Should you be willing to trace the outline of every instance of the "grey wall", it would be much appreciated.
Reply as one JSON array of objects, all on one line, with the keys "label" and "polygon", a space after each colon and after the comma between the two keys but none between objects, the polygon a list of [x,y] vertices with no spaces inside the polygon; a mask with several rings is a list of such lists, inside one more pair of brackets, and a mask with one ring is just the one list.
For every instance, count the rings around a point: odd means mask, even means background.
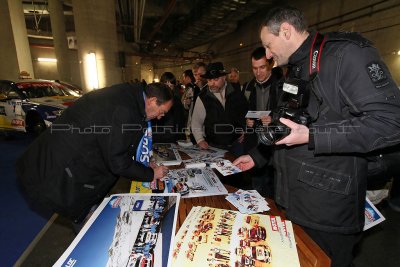
[{"label": "grey wall", "polygon": [[[384,61],[388,66],[395,81],[400,85],[400,57],[397,53],[400,49],[400,0],[375,1],[355,0],[351,1],[339,0],[292,1],[288,1],[294,6],[300,9],[305,13],[308,23],[311,27],[323,33],[333,31],[345,31],[360,32],[365,37],[373,42],[375,46],[379,51]],[[251,51],[256,47],[261,45],[259,38],[259,26],[265,12],[260,12],[260,14],[251,18],[238,28],[236,32],[220,39],[213,43],[207,46],[203,46],[197,49],[205,49],[214,51],[216,55],[214,61],[222,61],[227,69],[231,67],[237,67],[240,71],[240,80],[242,83],[252,78],[250,55]],[[239,46],[241,42],[243,46]]]}]

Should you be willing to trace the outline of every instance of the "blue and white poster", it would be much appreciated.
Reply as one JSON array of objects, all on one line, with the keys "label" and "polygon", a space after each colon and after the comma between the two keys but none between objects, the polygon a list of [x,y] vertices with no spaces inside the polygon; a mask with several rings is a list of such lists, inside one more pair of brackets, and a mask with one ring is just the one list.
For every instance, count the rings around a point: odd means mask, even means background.
[{"label": "blue and white poster", "polygon": [[170,256],[171,258],[170,248],[174,241],[174,239],[180,194],[117,194],[105,199],[97,209],[65,252],[53,266],[73,267],[84,266],[105,266],[109,267],[126,266],[167,267],[171,266]]},{"label": "blue and white poster", "polygon": [[365,222],[363,230],[365,231],[366,230],[380,223],[386,219],[384,217],[379,211],[368,198],[366,198],[365,207]]}]

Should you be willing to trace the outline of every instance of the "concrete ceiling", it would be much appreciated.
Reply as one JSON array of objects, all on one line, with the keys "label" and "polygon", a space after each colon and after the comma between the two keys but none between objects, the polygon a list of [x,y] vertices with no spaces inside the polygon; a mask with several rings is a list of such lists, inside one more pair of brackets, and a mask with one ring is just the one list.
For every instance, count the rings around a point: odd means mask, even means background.
[{"label": "concrete ceiling", "polygon": [[[116,5],[116,20],[117,30],[128,44],[131,44],[133,49],[143,54],[167,54],[175,56],[183,55],[183,53],[197,46],[208,43],[222,36],[234,32],[240,23],[260,11],[265,10],[274,4],[275,0],[153,0],[114,0]],[[47,4],[48,1],[36,1],[23,1],[26,23],[29,34],[37,36],[46,36],[51,37],[51,27]],[[74,32],[73,7],[70,0],[64,0],[63,4],[66,23],[66,31],[70,34]]]}]

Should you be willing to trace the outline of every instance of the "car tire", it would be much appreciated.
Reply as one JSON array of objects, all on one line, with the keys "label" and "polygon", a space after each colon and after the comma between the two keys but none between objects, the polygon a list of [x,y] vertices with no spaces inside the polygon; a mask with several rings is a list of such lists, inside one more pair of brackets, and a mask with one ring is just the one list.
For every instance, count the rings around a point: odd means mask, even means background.
[{"label": "car tire", "polygon": [[26,128],[27,132],[28,132],[36,136],[40,135],[40,134],[46,130],[46,126],[43,120],[38,116],[36,116],[29,121],[27,122],[27,126]]}]

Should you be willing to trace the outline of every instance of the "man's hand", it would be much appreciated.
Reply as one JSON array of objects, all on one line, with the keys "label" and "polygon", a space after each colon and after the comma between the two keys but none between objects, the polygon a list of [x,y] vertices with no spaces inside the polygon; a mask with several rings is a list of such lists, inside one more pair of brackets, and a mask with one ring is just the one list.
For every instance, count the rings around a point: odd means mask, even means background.
[{"label": "man's hand", "polygon": [[254,125],[254,120],[252,119],[246,119],[246,125],[249,127],[253,127]]},{"label": "man's hand", "polygon": [[281,140],[277,142],[276,141],[276,145],[285,145],[289,146],[301,144],[305,144],[309,142],[309,128],[303,125],[299,124],[296,123],[288,119],[282,118],[280,118],[280,122],[284,124],[290,128],[291,130],[290,134]]},{"label": "man's hand", "polygon": [[154,180],[160,179],[164,177],[168,174],[168,168],[165,166],[154,166],[156,167],[152,167],[154,172]]},{"label": "man's hand", "polygon": [[235,165],[243,171],[249,170],[255,166],[255,164],[252,158],[248,155],[243,155],[236,159],[233,163]]},{"label": "man's hand", "polygon": [[197,145],[202,149],[208,149],[209,147],[208,143],[204,140],[200,141]]},{"label": "man's hand", "polygon": [[272,120],[271,116],[261,116],[260,118],[263,125],[264,126],[268,126],[268,124],[270,124]]}]

